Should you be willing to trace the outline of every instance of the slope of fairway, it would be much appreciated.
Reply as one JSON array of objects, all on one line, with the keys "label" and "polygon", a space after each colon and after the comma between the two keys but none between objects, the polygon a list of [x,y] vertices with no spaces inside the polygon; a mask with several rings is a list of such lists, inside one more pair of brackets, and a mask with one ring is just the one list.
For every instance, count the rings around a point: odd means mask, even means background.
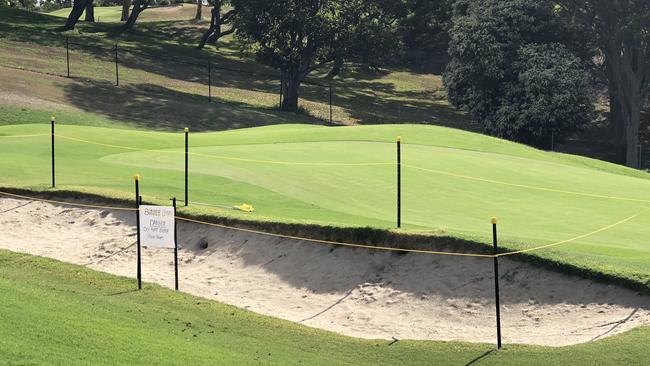
[{"label": "slope of fairway", "polygon": [[145,285],[143,291],[135,291],[134,281],[43,258],[0,251],[0,305],[4,309],[0,316],[0,359],[9,364],[51,365],[126,364],[176,365],[181,364],[212,365],[218,364],[259,365],[463,365],[478,361],[483,365],[563,365],[644,365],[650,362],[645,346],[650,339],[649,328],[641,328],[604,340],[576,346],[557,348],[506,345],[503,350],[494,351],[492,345],[445,342],[400,341],[390,346],[386,340],[367,341],[342,336],[259,315],[215,302],[171,291],[152,285]]},{"label": "slope of fairway", "polygon": [[[410,231],[425,231],[488,242],[491,238],[489,217],[499,216],[502,243],[510,248],[522,249],[568,241],[541,251],[540,255],[644,282],[650,279],[650,248],[643,239],[649,234],[650,181],[647,174],[618,166],[593,160],[544,152],[490,137],[441,127],[406,125],[389,125],[332,128],[304,125],[283,125],[216,133],[191,134],[190,179],[190,201],[227,207],[246,202],[257,210],[249,215],[215,207],[216,214],[259,220],[342,226],[368,226],[387,229],[395,227],[396,185],[395,136],[402,135],[403,229]],[[170,196],[183,197],[183,133],[174,134],[60,125],[57,129],[57,188],[88,190],[131,197],[133,173],[141,173],[144,197],[159,197],[163,203]],[[0,138],[1,170],[0,185],[45,189],[50,183],[49,136]],[[47,134],[47,125],[0,126],[0,135]]]}]

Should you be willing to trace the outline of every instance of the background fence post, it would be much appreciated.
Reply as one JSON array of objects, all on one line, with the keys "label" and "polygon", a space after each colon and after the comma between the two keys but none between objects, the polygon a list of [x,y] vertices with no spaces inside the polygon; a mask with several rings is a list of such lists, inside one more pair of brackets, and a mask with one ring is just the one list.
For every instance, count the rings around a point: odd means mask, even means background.
[{"label": "background fence post", "polygon": [[176,197],[174,197],[173,199],[172,197],[174,212],[174,256],[175,278],[175,290],[177,291],[179,290],[179,286],[178,263],[178,250],[177,233],[177,229],[176,214],[177,206]]},{"label": "background fence post", "polygon": [[140,236],[141,238],[140,231],[140,217],[139,210],[141,201],[139,185],[140,177],[138,174],[134,175],[135,187],[135,197],[136,205],[135,203],[136,211],[136,215],[137,237],[137,276],[138,290],[142,289],[141,280],[141,243]]},{"label": "background fence post", "polygon": [[69,38],[67,35],[65,39],[66,41],[66,55],[67,73],[67,77],[70,78],[70,66],[69,47]]},{"label": "background fence post", "polygon": [[211,101],[211,62],[208,60],[208,98],[209,104]]},{"label": "background fence post", "polygon": [[279,103],[279,105],[278,110],[282,110],[283,95],[284,85],[284,77],[285,76],[281,75],[280,84]]},{"label": "background fence post", "polygon": [[333,91],[331,81],[329,84],[329,119],[330,125],[333,125]]},{"label": "background fence post", "polygon": [[51,119],[51,178],[52,188],[55,188],[55,119],[56,121],[55,116],[52,116]]},{"label": "background fence post", "polygon": [[401,136],[397,136],[396,140],[397,148],[397,228],[401,228]]},{"label": "background fence post", "polygon": [[497,349],[501,349],[501,333],[500,310],[500,302],[499,283],[498,256],[496,256],[498,252],[497,231],[497,218],[493,217],[491,220],[493,232],[493,243],[494,267],[495,289],[495,298],[496,316],[497,338]]},{"label": "background fence post", "polygon": [[119,86],[119,79],[118,60],[118,44],[116,41],[115,46],[115,56],[114,54],[115,62],[115,70],[116,82],[116,86]]},{"label": "background fence post", "polygon": [[184,191],[185,195],[184,203],[185,201],[185,206],[188,206],[189,202],[188,193],[188,141],[189,129],[187,126],[184,130],[185,138],[185,193]]}]

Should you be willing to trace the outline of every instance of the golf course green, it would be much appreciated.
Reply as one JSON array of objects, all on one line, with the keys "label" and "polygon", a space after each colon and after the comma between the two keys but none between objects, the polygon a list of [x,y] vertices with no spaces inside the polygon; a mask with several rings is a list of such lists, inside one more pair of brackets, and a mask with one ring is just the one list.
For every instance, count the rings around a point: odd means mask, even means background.
[{"label": "golf course green", "polygon": [[[350,227],[394,228],[396,219],[396,135],[402,137],[402,231],[452,236],[489,243],[491,239],[490,217],[498,216],[501,243],[511,249],[524,249],[563,242],[533,253],[540,256],[645,283],[650,277],[650,248],[644,239],[649,233],[650,176],[645,173],[596,160],[540,151],[526,146],[482,135],[441,127],[414,125],[386,125],[343,127],[327,127],[308,125],[280,125],[212,133],[190,133],[190,211],[195,208],[219,216],[241,217],[254,220]],[[78,190],[125,198],[133,195],[133,174],[141,174],[142,195],[148,200],[165,205],[172,196],[182,199],[184,174],[183,133],[151,132],[67,125],[63,123],[56,126],[56,161],[57,189]],[[50,185],[50,147],[49,124],[0,126],[0,186],[46,191]],[[255,212],[245,213],[229,208],[244,203],[254,205]]]}]

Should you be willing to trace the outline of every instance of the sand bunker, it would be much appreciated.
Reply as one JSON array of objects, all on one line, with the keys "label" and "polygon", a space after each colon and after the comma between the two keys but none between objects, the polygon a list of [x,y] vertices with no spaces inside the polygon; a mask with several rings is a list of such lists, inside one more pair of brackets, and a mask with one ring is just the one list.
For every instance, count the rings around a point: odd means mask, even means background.
[{"label": "sand bunker", "polygon": [[[352,336],[367,338],[453,340],[477,342],[495,342],[492,261],[484,259],[393,253],[317,245],[311,243],[263,236],[179,222],[180,260],[180,287],[183,291],[261,313]],[[620,287],[602,284],[554,272],[504,258],[500,262],[503,342],[559,346],[591,341],[616,334],[640,325],[650,324],[650,298]],[[28,200],[0,199],[0,248],[49,257],[120,275],[135,277],[135,213],[129,212],[73,208]],[[173,287],[172,250],[146,247],[143,251],[143,280]],[[200,249],[200,241],[207,241],[208,249]]]}]

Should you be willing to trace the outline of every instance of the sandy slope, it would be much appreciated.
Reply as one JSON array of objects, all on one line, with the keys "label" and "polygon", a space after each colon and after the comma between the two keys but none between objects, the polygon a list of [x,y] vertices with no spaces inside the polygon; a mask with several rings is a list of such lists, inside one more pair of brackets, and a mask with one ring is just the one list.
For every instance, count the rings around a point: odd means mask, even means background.
[{"label": "sandy slope", "polygon": [[[492,260],[411,254],[407,255],[327,246],[212,228],[194,224],[180,223],[181,290],[261,313],[352,336],[368,338],[454,340],[491,343],[495,340]],[[650,298],[619,287],[591,282],[501,258],[502,308],[503,337],[505,342],[560,346],[584,342],[616,334],[634,327],[650,323]],[[135,277],[135,244],[134,213],[63,207],[45,203],[2,198],[0,202],[0,247],[85,265],[101,271]],[[143,280],[173,286],[172,251],[167,249],[145,248],[143,252]],[[209,244],[208,249],[199,250],[199,242],[204,238]]]}]

